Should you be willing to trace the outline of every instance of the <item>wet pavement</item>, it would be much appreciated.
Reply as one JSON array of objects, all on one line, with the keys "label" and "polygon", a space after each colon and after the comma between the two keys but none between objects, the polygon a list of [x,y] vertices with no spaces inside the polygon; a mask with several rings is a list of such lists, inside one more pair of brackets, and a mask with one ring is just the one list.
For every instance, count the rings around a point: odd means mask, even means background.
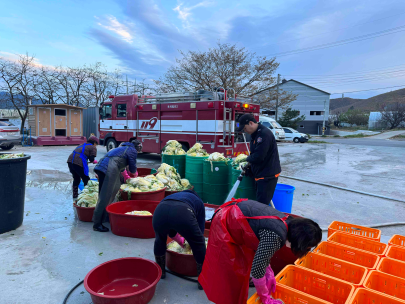
[{"label": "wet pavement", "polygon": [[[141,257],[153,260],[153,239],[143,240],[116,236],[111,233],[100,233],[92,231],[92,224],[79,221],[76,217],[72,206],[71,193],[71,177],[66,164],[66,160],[73,147],[18,147],[15,151],[23,151],[33,157],[28,161],[28,168],[24,224],[17,229],[0,235],[0,259],[2,263],[0,274],[0,303],[15,304],[39,303],[44,304],[62,303],[66,293],[94,267],[109,260],[124,257]],[[397,147],[367,146],[354,146],[342,144],[304,144],[280,143],[279,149],[284,175],[341,186],[404,200],[405,161],[403,157],[403,148]],[[280,177],[280,182],[295,186],[293,213],[314,219],[323,227],[327,227],[333,219],[359,224],[369,224],[400,221],[405,221],[405,204]],[[168,275],[166,279],[158,283],[155,296],[150,303],[209,303],[204,293],[197,290],[196,284]],[[91,298],[82,285],[72,294],[67,303],[87,304],[91,303]],[[138,167],[159,167],[160,156],[151,154],[139,156]],[[405,227],[382,228],[382,241],[386,242],[394,234],[405,234]],[[105,154],[105,147],[99,147],[98,160]],[[94,165],[90,165],[90,174]],[[251,287],[250,294],[255,291]]]}]

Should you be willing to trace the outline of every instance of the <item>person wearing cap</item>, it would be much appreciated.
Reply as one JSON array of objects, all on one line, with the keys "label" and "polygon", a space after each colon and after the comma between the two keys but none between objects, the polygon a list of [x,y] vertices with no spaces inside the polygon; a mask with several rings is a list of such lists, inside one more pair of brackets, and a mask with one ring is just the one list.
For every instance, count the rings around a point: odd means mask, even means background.
[{"label": "person wearing cap", "polygon": [[78,197],[78,188],[82,179],[85,187],[90,179],[89,174],[88,162],[92,163],[97,164],[97,160],[94,159],[97,155],[97,145],[99,144],[99,140],[95,135],[90,136],[87,142],[77,147],[69,156],[67,161],[69,169],[73,177],[73,184],[72,188],[73,196],[73,202],[76,202]]},{"label": "person wearing cap", "polygon": [[98,177],[99,183],[99,196],[93,217],[93,231],[106,232],[110,230],[102,224],[107,221],[107,216],[106,207],[113,202],[120,188],[121,184],[120,178],[123,171],[127,169],[130,173],[134,174],[137,172],[136,161],[138,152],[142,152],[142,144],[138,140],[134,140],[131,142],[124,142],[118,147],[109,151],[98,163],[94,169],[94,171]]},{"label": "person wearing cap", "polygon": [[250,154],[246,160],[249,164],[248,166],[247,174],[252,176],[255,180],[256,188],[256,200],[264,204],[269,205],[272,199],[277,184],[278,178],[281,172],[281,168],[276,140],[270,129],[257,122],[252,114],[243,114],[239,120],[239,126],[237,130],[239,132],[243,131],[251,135],[250,148]]}]

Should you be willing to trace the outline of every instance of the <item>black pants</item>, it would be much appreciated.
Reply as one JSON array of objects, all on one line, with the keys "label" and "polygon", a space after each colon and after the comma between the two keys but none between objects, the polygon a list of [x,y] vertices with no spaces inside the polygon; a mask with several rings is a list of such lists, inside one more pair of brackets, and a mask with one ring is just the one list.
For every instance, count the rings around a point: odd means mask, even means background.
[{"label": "black pants", "polygon": [[167,236],[174,237],[178,233],[185,238],[190,245],[195,259],[198,264],[203,264],[205,258],[206,250],[205,239],[203,234],[199,227],[196,216],[187,203],[171,200],[165,201],[159,204],[153,215],[153,226],[156,235],[154,247],[154,252],[155,256],[162,256],[166,254],[166,246]]},{"label": "black pants", "polygon": [[258,180],[255,182],[256,186],[256,199],[257,201],[266,205],[269,205],[271,200],[272,200],[277,183],[278,179],[278,177],[273,177],[275,178],[266,178]]},{"label": "black pants", "polygon": [[78,187],[80,183],[80,182],[82,179],[85,187],[90,179],[90,178],[84,174],[84,168],[78,165],[70,163],[68,163],[69,170],[71,173],[73,177],[73,187]]},{"label": "black pants", "polygon": [[[98,175],[99,189],[99,193],[100,195],[101,191],[105,177],[105,174],[103,172],[96,170],[93,171]],[[104,210],[100,220],[96,222],[93,222],[93,226],[98,226],[102,224],[103,220],[108,218],[107,215],[108,215],[106,210]]]}]

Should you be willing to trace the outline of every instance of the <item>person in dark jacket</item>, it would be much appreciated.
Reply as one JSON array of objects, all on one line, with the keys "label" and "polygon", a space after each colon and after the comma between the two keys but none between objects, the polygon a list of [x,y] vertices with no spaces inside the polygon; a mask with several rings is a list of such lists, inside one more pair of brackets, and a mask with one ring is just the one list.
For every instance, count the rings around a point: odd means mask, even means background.
[{"label": "person in dark jacket", "polygon": [[[165,279],[165,263],[167,235],[183,247],[186,240],[190,246],[197,264],[197,271],[199,276],[205,258],[206,248],[204,233],[205,227],[205,207],[203,202],[199,196],[192,190],[186,190],[168,196],[159,203],[153,215],[153,227],[156,235],[154,247],[154,253],[156,261],[162,269],[162,279]],[[198,284],[198,288],[202,290],[201,285]]]},{"label": "person in dark jacket", "polygon": [[271,200],[272,200],[279,176],[281,172],[281,168],[276,140],[272,132],[269,128],[265,127],[256,121],[252,114],[245,114],[240,117],[238,132],[244,131],[251,135],[250,148],[250,154],[246,160],[249,164],[251,170],[247,170],[247,174],[252,176],[255,180],[256,186],[256,200],[264,204],[269,205]]},{"label": "person in dark jacket", "polygon": [[277,300],[272,300],[271,295],[276,290],[276,283],[273,271],[270,265],[270,260],[274,254],[284,246],[289,247],[298,258],[305,256],[312,248],[318,245],[322,238],[322,231],[318,224],[309,219],[292,217],[284,214],[269,206],[256,201],[244,199],[234,199],[219,208],[213,217],[205,260],[199,280],[209,300],[218,304],[245,304],[247,300],[250,274],[252,274],[254,285],[263,304],[282,304]]},{"label": "person in dark jacket", "polygon": [[78,195],[78,187],[82,179],[85,187],[90,179],[89,174],[88,161],[91,163],[97,164],[97,160],[94,159],[97,155],[97,146],[99,143],[99,139],[94,136],[90,136],[87,142],[77,147],[69,156],[67,161],[69,169],[73,177],[73,184],[72,188],[73,196],[73,202],[76,202]]},{"label": "person in dark jacket", "polygon": [[94,171],[98,177],[99,183],[99,196],[93,217],[93,231],[108,232],[108,228],[101,224],[107,220],[106,207],[113,202],[114,199],[120,188],[121,184],[120,177],[122,172],[127,168],[132,173],[136,173],[137,169],[136,165],[137,153],[142,150],[142,144],[137,140],[133,140],[131,143],[127,142],[123,143],[118,147],[109,151],[98,163],[94,170]]}]

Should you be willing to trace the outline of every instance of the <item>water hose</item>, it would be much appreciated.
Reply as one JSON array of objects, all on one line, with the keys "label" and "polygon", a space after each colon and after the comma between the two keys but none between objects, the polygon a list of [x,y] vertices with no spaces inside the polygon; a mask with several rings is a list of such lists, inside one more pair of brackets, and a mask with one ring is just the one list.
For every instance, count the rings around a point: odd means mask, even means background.
[{"label": "water hose", "polygon": [[365,195],[384,199],[398,202],[405,203],[405,201],[403,200],[398,199],[380,195],[375,194],[356,190],[333,185],[319,182],[312,181],[304,179],[293,177],[282,175],[280,175],[280,177],[310,183],[320,185],[337,189],[351,192]]},{"label": "water hose", "polygon": [[[183,279],[194,283],[198,283],[198,280],[190,278],[191,277],[184,276],[180,274],[176,273],[166,269],[166,272]],[[69,297],[75,289],[81,285],[84,281],[85,280],[82,280],[73,287],[68,293],[64,299],[62,303],[62,304],[66,304]]]}]

